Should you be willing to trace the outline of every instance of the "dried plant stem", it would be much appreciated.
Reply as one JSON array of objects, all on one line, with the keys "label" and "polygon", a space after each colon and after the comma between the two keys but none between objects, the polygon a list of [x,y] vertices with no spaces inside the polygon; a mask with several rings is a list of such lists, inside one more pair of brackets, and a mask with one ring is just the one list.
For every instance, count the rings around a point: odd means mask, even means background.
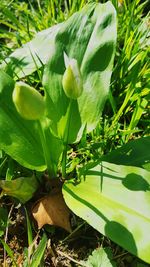
[{"label": "dried plant stem", "polygon": [[81,266],[87,267],[87,265],[81,262],[74,259],[70,256],[63,252],[59,250],[57,250],[57,252],[58,254],[67,258],[71,261]]},{"label": "dried plant stem", "polygon": [[[8,233],[8,228],[9,230],[8,224],[9,226],[9,220],[11,216],[14,206],[14,204],[12,204],[9,212],[7,220],[7,224],[5,234],[4,242],[7,243]],[[3,255],[4,259],[4,267],[8,266],[6,264],[6,251],[4,246],[4,257]]]}]

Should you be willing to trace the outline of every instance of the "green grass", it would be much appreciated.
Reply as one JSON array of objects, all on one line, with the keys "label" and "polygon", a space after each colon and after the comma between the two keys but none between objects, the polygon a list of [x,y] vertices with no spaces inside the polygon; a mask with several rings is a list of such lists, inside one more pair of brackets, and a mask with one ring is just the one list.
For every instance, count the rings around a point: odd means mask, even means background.
[{"label": "green grass", "polygon": [[0,40],[1,38],[0,47],[1,52],[0,55],[1,60],[12,51],[16,48],[21,46],[23,44],[32,39],[36,32],[42,31],[42,30],[47,28],[55,24],[62,22],[70,16],[76,11],[83,7],[86,2],[88,2],[84,0],[80,1],[58,1],[48,0],[42,1],[38,0],[32,1],[33,0],[23,1],[17,1],[1,0],[0,19],[0,25],[1,23],[0,32]]},{"label": "green grass", "polygon": [[[103,154],[112,150],[126,143],[130,140],[150,134],[149,106],[150,92],[150,61],[147,60],[150,56],[150,50],[149,46],[150,42],[149,19],[149,14],[147,14],[147,1],[142,2],[138,0],[128,0],[122,1],[112,0],[113,3],[116,8],[118,17],[118,36],[114,68],[111,83],[111,88],[109,98],[107,102],[100,122],[96,129],[88,136],[84,135],[81,141],[82,145],[75,146],[70,151],[70,156],[73,151],[77,154],[75,158],[70,157],[67,167],[73,170],[75,166],[97,158],[99,154]],[[35,1],[31,0],[26,1],[12,0],[1,0],[0,15],[0,62],[14,50],[33,38],[36,33],[53,25],[61,22],[65,20],[75,12],[79,10],[88,2],[95,2],[97,1],[73,0],[64,1],[52,0],[39,0]],[[14,162],[15,167],[10,166],[10,158],[2,152],[0,158],[0,173],[1,177],[9,175],[10,169],[13,173],[16,166]],[[40,85],[41,73],[35,73],[28,78],[31,84]],[[15,263],[11,249],[2,241],[5,249]],[[28,226],[28,238],[31,238],[31,226],[27,216]],[[133,266],[137,266],[137,260],[131,256],[131,262],[136,262]],[[119,249],[116,253],[116,257],[122,254]],[[21,167],[17,165],[19,172],[24,172]]]}]

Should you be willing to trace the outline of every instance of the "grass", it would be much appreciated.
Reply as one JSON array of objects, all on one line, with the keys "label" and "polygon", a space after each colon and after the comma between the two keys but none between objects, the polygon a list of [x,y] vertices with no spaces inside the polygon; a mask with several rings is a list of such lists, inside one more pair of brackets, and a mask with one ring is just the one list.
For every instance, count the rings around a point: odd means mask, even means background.
[{"label": "grass", "polygon": [[[128,142],[129,140],[148,135],[150,133],[149,122],[149,100],[150,96],[149,92],[150,78],[150,61],[147,60],[150,55],[149,42],[150,44],[149,19],[149,14],[147,14],[147,1],[131,0],[120,1],[116,0],[111,0],[116,8],[118,17],[118,37],[114,68],[111,83],[111,90],[100,122],[96,129],[89,135],[84,135],[81,141],[82,145],[72,147],[69,152],[68,170],[74,170],[74,167],[88,161],[92,161],[96,158],[98,154],[103,154],[112,150]],[[20,255],[25,258],[26,266],[33,266],[32,258],[37,257],[41,260],[45,250],[45,257],[52,259],[55,258],[63,262],[65,266],[75,266],[72,259],[78,260],[80,254],[84,260],[95,246],[102,246],[109,245],[112,249],[117,266],[148,266],[143,264],[136,258],[124,251],[108,239],[103,237],[79,219],[75,222],[75,232],[70,238],[60,231],[56,232],[55,228],[52,229],[48,228],[43,231],[49,232],[54,244],[55,248],[50,245],[46,250],[44,242],[46,242],[45,236],[36,232],[32,223],[29,218],[27,213],[16,208],[19,203],[15,202],[15,209],[13,206],[13,213],[27,220],[27,227],[23,224],[23,241],[20,235],[13,248],[14,239],[9,232],[13,224],[12,217],[8,219],[8,224],[1,238],[1,242],[4,249],[3,253],[0,257],[0,264],[5,263],[5,266],[19,266],[19,255]],[[53,25],[65,20],[75,12],[81,9],[88,1],[70,0],[66,1],[50,0],[43,1],[37,0],[20,1],[16,0],[1,0],[0,19],[0,62],[14,50],[33,38],[36,33]],[[8,156],[1,152],[0,159],[0,174],[1,178],[6,177],[11,180],[16,172],[30,172],[21,167]],[[81,251],[75,247],[79,245],[80,233],[82,236],[81,241],[85,250],[85,238],[89,238],[89,246],[87,251]],[[12,200],[7,197],[0,200],[0,206],[7,206],[10,211]],[[35,73],[30,78],[30,82],[34,84],[40,84],[40,74]],[[28,245],[24,247],[23,243],[24,239],[28,239]],[[57,240],[67,240],[64,246]],[[32,230],[37,237],[33,240],[32,237]],[[36,241],[41,238],[41,243],[37,246]],[[18,223],[13,221],[16,228]],[[26,236],[26,228],[28,233],[28,238]],[[13,255],[13,249],[17,252]],[[51,259],[51,264],[55,266]],[[19,225],[19,231],[22,226]],[[20,245],[19,249],[15,248]],[[58,251],[57,256],[54,254]]]}]

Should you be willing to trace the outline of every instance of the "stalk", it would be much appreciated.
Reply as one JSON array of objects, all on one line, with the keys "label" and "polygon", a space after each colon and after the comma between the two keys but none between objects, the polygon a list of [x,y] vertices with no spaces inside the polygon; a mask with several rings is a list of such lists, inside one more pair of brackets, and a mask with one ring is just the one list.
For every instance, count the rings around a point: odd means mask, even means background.
[{"label": "stalk", "polygon": [[62,158],[62,174],[63,178],[66,178],[66,168],[67,152],[68,139],[69,133],[70,123],[71,115],[71,111],[72,101],[74,100],[70,99],[68,110],[67,119],[66,125],[64,133],[63,142],[64,144],[64,148]]},{"label": "stalk", "polygon": [[54,178],[56,175],[53,164],[52,160],[50,156],[49,150],[47,146],[46,138],[45,134],[44,127],[42,127],[42,121],[40,120],[36,121],[38,122],[38,125],[40,136],[41,141],[44,154],[44,156],[47,167],[48,174],[50,178]]},{"label": "stalk", "polygon": [[62,174],[63,178],[66,178],[66,166],[67,152],[67,144],[64,144],[64,148],[62,158]]}]

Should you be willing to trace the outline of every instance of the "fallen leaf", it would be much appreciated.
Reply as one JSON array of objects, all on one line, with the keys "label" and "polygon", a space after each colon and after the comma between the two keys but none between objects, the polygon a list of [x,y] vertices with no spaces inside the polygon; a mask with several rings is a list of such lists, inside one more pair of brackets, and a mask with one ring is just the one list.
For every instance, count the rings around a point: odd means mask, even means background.
[{"label": "fallen leaf", "polygon": [[38,226],[39,230],[40,229],[46,224],[58,226],[64,228],[66,231],[71,232],[71,227],[69,218],[70,216],[70,212],[65,202],[61,192],[58,193],[50,195],[48,195],[42,198],[37,202],[36,203],[33,208],[32,211],[33,216],[37,222]]}]

